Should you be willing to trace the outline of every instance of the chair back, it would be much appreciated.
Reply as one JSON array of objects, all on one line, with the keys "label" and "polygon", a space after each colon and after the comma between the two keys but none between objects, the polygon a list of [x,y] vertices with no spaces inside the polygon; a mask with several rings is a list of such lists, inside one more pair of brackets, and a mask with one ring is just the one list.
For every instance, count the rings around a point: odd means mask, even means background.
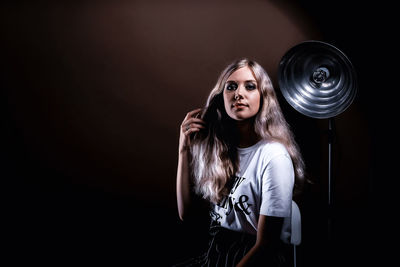
[{"label": "chair back", "polygon": [[281,235],[281,239],[284,243],[298,246],[301,242],[301,215],[300,210],[298,206],[295,201],[292,200],[291,215],[292,216],[284,218],[283,226],[282,228]]}]

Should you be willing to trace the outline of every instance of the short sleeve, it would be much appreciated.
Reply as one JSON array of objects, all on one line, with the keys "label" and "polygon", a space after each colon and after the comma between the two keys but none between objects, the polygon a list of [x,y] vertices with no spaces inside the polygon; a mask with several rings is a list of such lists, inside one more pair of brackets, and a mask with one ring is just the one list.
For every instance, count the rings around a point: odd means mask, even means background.
[{"label": "short sleeve", "polygon": [[261,215],[280,217],[289,217],[291,210],[292,195],[294,184],[294,171],[292,162],[290,156],[286,154],[281,154],[272,158],[267,164],[262,174],[262,190],[260,212]]}]

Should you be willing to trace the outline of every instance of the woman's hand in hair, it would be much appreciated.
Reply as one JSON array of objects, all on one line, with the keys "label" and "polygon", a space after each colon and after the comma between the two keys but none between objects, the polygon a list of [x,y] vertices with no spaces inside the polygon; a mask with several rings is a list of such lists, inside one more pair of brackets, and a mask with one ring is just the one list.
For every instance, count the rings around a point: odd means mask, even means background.
[{"label": "woman's hand in hair", "polygon": [[202,110],[201,108],[198,108],[187,113],[181,125],[180,130],[179,148],[179,152],[182,152],[187,151],[190,146],[190,136],[191,134],[199,131],[204,128],[205,128],[205,123],[202,119],[198,118]]}]

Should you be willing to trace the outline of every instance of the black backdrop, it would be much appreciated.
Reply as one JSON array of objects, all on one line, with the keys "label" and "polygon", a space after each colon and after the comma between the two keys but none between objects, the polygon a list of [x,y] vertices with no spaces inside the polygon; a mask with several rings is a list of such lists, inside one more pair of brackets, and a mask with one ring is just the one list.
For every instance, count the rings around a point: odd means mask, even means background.
[{"label": "black backdrop", "polygon": [[382,204],[382,191],[391,176],[382,173],[386,166],[380,156],[386,152],[381,145],[384,130],[389,128],[383,121],[389,104],[379,75],[382,65],[379,60],[391,49],[379,50],[388,7],[372,5],[350,6],[344,1],[249,1],[245,3],[226,0],[216,4],[211,1],[172,1],[168,3],[161,1],[80,1],[43,1],[32,3],[19,1],[2,4],[1,15],[2,43],[1,85],[3,105],[2,171],[3,215],[6,252],[14,262],[37,262],[51,265],[87,263],[92,264],[166,266],[186,255],[192,255],[205,246],[207,222],[200,209],[197,220],[183,223],[178,220],[175,204],[175,185],[176,153],[179,124],[187,111],[203,104],[221,68],[234,57],[246,55],[259,61],[272,76],[277,91],[276,68],[280,58],[287,49],[303,40],[318,39],[335,45],[349,57],[358,73],[359,93],[351,107],[335,119],[336,129],[333,154],[334,178],[334,201],[332,240],[327,240],[327,120],[317,120],[304,117],[288,106],[280,95],[282,107],[305,156],[308,172],[314,184],[308,186],[301,202],[303,221],[303,241],[299,249],[299,266],[327,266],[332,263],[348,266],[383,261],[379,249],[388,247],[380,233],[387,233]]}]

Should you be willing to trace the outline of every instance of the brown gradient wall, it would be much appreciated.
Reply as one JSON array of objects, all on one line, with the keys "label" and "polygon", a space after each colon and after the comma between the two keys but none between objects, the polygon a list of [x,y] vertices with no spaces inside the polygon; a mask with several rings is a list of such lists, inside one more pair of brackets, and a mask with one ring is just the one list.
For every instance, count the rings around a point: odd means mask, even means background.
[{"label": "brown gradient wall", "polygon": [[[346,38],[351,36],[345,22],[333,26],[321,16],[312,16],[314,8],[294,1],[46,1],[38,3],[25,2],[5,4],[1,11],[3,57],[1,80],[5,103],[6,133],[3,156],[6,201],[12,226],[10,230],[10,248],[20,257],[53,262],[74,261],[78,258],[91,262],[147,261],[149,265],[161,262],[167,264],[199,249],[205,241],[205,221],[182,223],[178,221],[175,205],[175,177],[179,126],[187,112],[203,105],[222,68],[238,57],[249,57],[259,62],[269,73],[278,92],[284,112],[295,133],[306,160],[310,177],[315,183],[307,189],[303,204],[304,232],[302,261],[307,267],[321,260],[313,253],[326,251],[314,244],[325,242],[326,229],[327,173],[327,121],[307,118],[293,110],[280,95],[276,77],[279,60],[289,48],[300,42],[313,39],[327,41],[341,48],[353,62],[360,77],[361,93],[350,108],[335,119],[337,133],[334,146],[335,204],[338,211],[334,221],[338,242],[358,239],[362,234],[355,228],[371,198],[373,167],[373,147],[372,132],[366,107],[370,99],[368,85],[362,80],[366,72],[361,58],[356,49],[355,37],[350,41]],[[359,25],[347,15],[347,22]]]}]

